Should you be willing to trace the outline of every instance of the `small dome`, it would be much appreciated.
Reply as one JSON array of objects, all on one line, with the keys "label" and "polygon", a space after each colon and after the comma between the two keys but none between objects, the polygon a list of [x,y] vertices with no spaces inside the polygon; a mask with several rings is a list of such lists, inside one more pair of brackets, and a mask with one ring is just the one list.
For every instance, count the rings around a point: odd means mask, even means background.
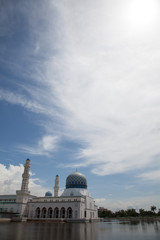
[{"label": "small dome", "polygon": [[52,193],[49,191],[45,193],[45,197],[52,197]]},{"label": "small dome", "polygon": [[86,177],[82,174],[76,171],[74,172],[67,177],[66,182],[66,189],[71,188],[80,188],[87,189],[87,181]]}]

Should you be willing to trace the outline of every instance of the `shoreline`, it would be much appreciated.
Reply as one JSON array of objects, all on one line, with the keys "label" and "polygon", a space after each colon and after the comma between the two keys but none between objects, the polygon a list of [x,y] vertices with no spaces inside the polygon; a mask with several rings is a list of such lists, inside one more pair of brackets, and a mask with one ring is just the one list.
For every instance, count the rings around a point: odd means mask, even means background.
[{"label": "shoreline", "polygon": [[[115,221],[126,222],[128,221],[133,222],[140,221],[149,222],[156,221],[160,221],[160,217],[118,217],[114,218],[100,218],[99,221],[94,221],[89,223],[98,222],[117,222]],[[66,222],[68,221],[64,221],[60,220],[62,221],[44,220],[44,219],[32,221],[31,219],[25,219],[25,221],[15,221],[11,218],[0,218],[0,223],[18,222],[35,222],[40,223],[44,222],[61,223],[69,223],[70,221]],[[90,221],[84,221],[83,223],[86,223]],[[77,221],[77,223],[81,223],[80,221]]]},{"label": "shoreline", "polygon": [[160,217],[118,217],[112,218],[106,217],[108,218],[103,218],[104,223],[106,221],[117,221],[115,220],[124,221],[160,221]]}]

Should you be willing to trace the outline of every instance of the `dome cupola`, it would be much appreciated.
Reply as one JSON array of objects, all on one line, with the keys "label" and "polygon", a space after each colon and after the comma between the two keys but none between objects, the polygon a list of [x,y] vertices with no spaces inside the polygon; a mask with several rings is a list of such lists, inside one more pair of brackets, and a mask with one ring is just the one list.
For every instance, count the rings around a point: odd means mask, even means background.
[{"label": "dome cupola", "polygon": [[52,193],[49,191],[45,193],[45,197],[52,197]]},{"label": "dome cupola", "polygon": [[78,188],[87,189],[87,181],[86,177],[82,174],[76,171],[74,172],[67,177],[66,182],[66,189],[73,188]]}]

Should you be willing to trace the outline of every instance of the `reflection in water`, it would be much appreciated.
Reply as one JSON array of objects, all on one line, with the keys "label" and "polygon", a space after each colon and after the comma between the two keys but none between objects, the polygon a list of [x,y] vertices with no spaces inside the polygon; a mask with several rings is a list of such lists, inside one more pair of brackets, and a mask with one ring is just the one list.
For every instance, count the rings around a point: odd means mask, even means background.
[{"label": "reflection in water", "polygon": [[126,239],[147,240],[145,239],[160,240],[160,221],[155,221],[153,222],[112,222],[90,223],[65,223],[39,222],[17,223],[0,223],[0,240],[44,240],[75,240],[122,240]]},{"label": "reflection in water", "polygon": [[96,240],[96,229],[97,225],[96,224],[86,223],[87,224],[81,223],[46,223],[37,223],[31,222],[29,223],[11,223],[7,225],[9,229],[11,225],[11,227],[10,231],[14,231],[13,232],[12,238],[6,238],[7,240],[9,239],[24,240],[28,239],[37,240],[45,239],[50,240],[48,239],[60,240],[64,240],[68,239],[73,240],[71,239],[82,240],[86,240],[84,239],[91,240]]},{"label": "reflection in water", "polygon": [[141,224],[142,230],[146,232],[148,229],[148,225],[152,225],[152,229],[153,227],[155,232],[160,232],[160,222],[158,221],[151,221],[143,222],[142,220]]}]

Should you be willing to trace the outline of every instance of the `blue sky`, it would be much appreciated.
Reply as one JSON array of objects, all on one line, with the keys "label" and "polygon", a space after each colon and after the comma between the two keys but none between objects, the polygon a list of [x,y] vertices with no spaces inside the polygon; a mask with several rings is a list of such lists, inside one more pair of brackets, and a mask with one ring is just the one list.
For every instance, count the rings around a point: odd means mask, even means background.
[{"label": "blue sky", "polygon": [[152,204],[160,208],[159,199],[160,169],[159,165],[160,157],[159,143],[160,137],[160,96],[159,92],[160,84],[160,70],[159,66],[160,58],[160,20],[159,13],[160,3],[156,0],[82,0],[78,1],[68,0],[37,0],[33,1],[15,0],[1,0],[0,5],[0,179],[1,185],[0,194],[13,193],[20,188],[24,162],[28,157],[31,161],[31,176],[30,185],[31,193],[44,196],[46,190],[52,190],[56,173],[60,175],[60,190],[64,189],[66,176],[77,169],[87,177],[89,190],[99,206],[103,206],[113,210],[131,207],[148,209]]}]

